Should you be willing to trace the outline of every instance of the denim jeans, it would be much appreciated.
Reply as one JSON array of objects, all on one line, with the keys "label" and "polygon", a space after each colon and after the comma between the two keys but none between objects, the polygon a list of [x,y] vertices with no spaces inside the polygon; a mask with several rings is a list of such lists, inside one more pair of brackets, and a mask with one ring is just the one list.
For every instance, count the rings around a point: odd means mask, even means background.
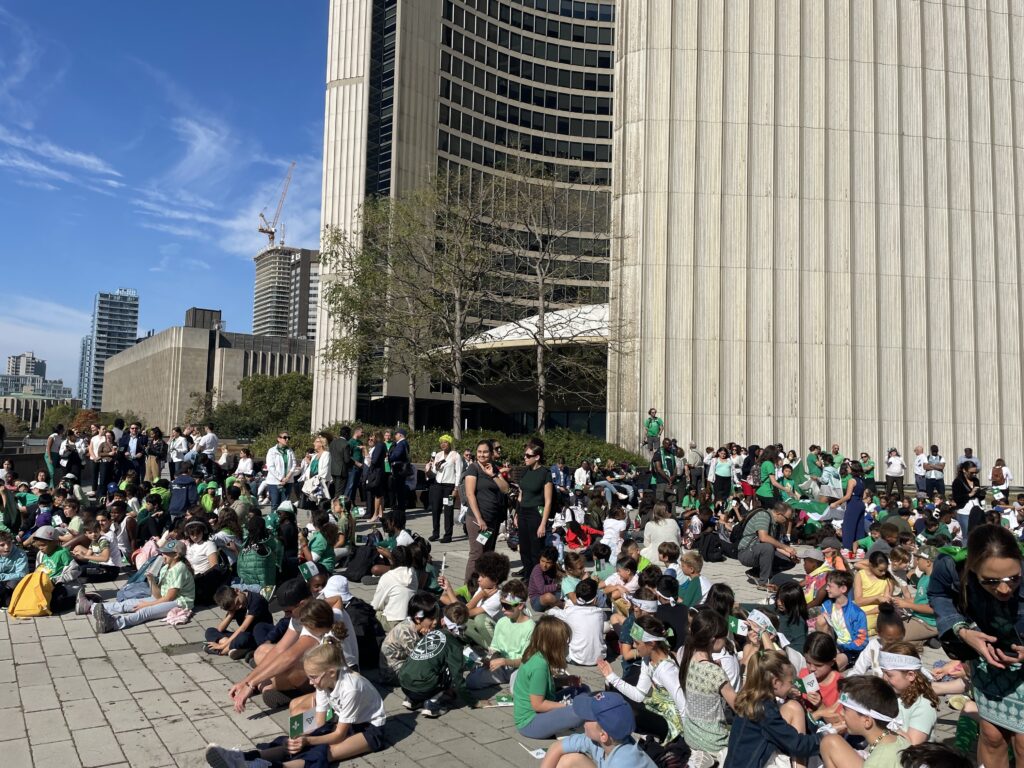
[{"label": "denim jeans", "polygon": [[[578,730],[585,721],[575,713],[575,709],[571,705],[535,714],[534,718],[525,726],[519,729],[519,733],[528,738],[543,740],[550,739],[560,732]],[[577,689],[566,689],[556,692],[556,698],[563,698],[563,694],[576,695],[589,692],[589,688],[582,686]]]},{"label": "denim jeans", "polygon": [[359,487],[362,474],[362,467],[352,466],[347,476],[344,492],[345,497],[349,500],[350,504],[354,504],[355,495]]},{"label": "denim jeans", "polygon": [[291,485],[287,484],[280,486],[273,484],[268,484],[267,489],[270,500],[270,504],[271,512],[276,511],[282,501],[289,500],[291,495]]},{"label": "denim jeans", "polygon": [[153,620],[166,617],[174,608],[179,607],[176,601],[172,601],[149,606],[138,610],[134,610],[139,603],[144,602],[144,599],[128,599],[130,600],[116,601],[104,606],[107,612],[115,618],[118,628],[122,630],[131,627]]}]

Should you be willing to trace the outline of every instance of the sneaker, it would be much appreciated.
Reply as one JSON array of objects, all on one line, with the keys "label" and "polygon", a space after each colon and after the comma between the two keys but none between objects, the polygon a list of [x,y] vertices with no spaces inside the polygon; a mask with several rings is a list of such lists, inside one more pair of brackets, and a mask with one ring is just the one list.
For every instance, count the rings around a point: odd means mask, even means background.
[{"label": "sneaker", "polygon": [[239,648],[229,649],[228,657],[233,660],[237,660],[244,659],[249,653],[248,649]]},{"label": "sneaker", "polygon": [[269,689],[262,692],[262,699],[265,705],[270,709],[281,709],[289,706],[292,698],[275,689]]},{"label": "sneaker", "polygon": [[402,702],[403,707],[408,710],[413,710],[416,708],[412,701],[405,697]]},{"label": "sneaker", "polygon": [[373,586],[379,583],[381,576],[367,575],[362,578],[360,583],[367,586]]},{"label": "sneaker", "polygon": [[77,596],[76,600],[75,615],[89,615],[92,611],[93,605],[93,601],[88,598],[84,589],[80,589]]},{"label": "sneaker", "polygon": [[114,617],[107,613],[102,604],[98,603],[94,603],[91,610],[92,616],[96,623],[96,628],[98,633],[107,633],[118,630],[117,623]]},{"label": "sneaker", "polygon": [[212,743],[206,748],[205,757],[208,764],[214,768],[242,768],[248,765],[245,759],[242,751],[235,749],[230,749]]},{"label": "sneaker", "polygon": [[437,718],[447,713],[449,710],[445,707],[435,700],[427,700],[419,711],[419,714],[432,719]]},{"label": "sneaker", "polygon": [[618,492],[617,491],[616,496],[619,500],[624,500],[628,499],[628,495],[626,493]]}]

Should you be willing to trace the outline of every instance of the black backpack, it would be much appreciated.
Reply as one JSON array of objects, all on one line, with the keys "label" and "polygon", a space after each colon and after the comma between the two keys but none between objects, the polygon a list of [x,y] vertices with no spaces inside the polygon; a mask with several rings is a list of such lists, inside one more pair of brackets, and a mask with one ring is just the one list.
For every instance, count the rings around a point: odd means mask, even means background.
[{"label": "black backpack", "polygon": [[704,562],[724,562],[726,558],[723,548],[723,541],[716,531],[712,529],[707,529],[700,534],[694,543],[694,547],[701,556]]}]

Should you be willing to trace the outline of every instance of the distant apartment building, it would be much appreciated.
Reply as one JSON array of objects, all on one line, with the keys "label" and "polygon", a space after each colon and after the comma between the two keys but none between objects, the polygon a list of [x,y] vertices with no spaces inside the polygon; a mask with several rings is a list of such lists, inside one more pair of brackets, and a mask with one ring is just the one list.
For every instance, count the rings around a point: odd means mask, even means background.
[{"label": "distant apartment building", "polygon": [[[310,375],[315,341],[307,339],[224,332],[220,310],[192,308],[187,311],[185,324],[156,333],[107,360],[104,374],[102,410],[114,412],[130,411],[138,415],[145,424],[159,426],[166,431],[182,422],[197,393],[217,392],[213,403],[239,401],[241,380],[254,375],[276,376],[295,372]],[[160,382],[160,386],[139,386],[139,382]]]},{"label": "distant apartment building", "polygon": [[77,397],[85,403],[86,398],[86,394],[89,388],[92,341],[92,335],[86,335],[82,337],[80,344],[80,358],[78,380]]},{"label": "distant apartment building", "polygon": [[320,266],[318,251],[277,245],[268,247],[259,252],[254,259],[255,265],[255,279],[253,313],[253,334],[259,336],[276,336],[315,339]]},{"label": "distant apartment building", "polygon": [[[135,344],[138,336],[139,297],[136,289],[120,288],[113,292],[98,292],[95,297],[88,355],[88,367],[85,376],[85,388],[79,393],[86,408],[99,408],[103,400],[103,388],[105,364],[108,359]],[[83,352],[86,346],[83,339]]]},{"label": "distant apartment building", "polygon": [[34,352],[24,352],[20,354],[7,356],[7,375],[26,376],[38,376],[45,379],[46,373],[46,361],[35,357]]},{"label": "distant apartment building", "polygon": [[0,396],[16,394],[27,394],[50,398],[63,399],[70,399],[73,393],[71,388],[64,385],[63,380],[46,380],[42,376],[34,375],[0,374]]},{"label": "distant apartment building", "polygon": [[[73,412],[79,410],[82,406],[81,400],[68,397],[57,398],[44,396],[36,394],[23,394],[14,394],[0,395],[0,413],[11,414],[16,418],[27,423],[32,431],[38,428],[47,410],[58,405],[70,405]],[[16,436],[8,433],[8,440]]]}]

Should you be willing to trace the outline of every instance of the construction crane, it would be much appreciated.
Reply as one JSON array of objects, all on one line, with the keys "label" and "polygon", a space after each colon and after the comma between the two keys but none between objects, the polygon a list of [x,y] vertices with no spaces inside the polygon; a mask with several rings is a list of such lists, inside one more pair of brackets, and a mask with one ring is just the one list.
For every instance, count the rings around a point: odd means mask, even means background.
[{"label": "construction crane", "polygon": [[[296,163],[292,161],[289,167],[283,183],[281,193],[274,216],[272,221],[268,222],[265,216],[266,207],[261,211],[258,216],[259,221],[258,228],[259,233],[267,234],[270,248],[274,246],[280,218],[282,210]],[[281,224],[281,230],[282,236],[279,244],[284,245],[284,226]]]}]

